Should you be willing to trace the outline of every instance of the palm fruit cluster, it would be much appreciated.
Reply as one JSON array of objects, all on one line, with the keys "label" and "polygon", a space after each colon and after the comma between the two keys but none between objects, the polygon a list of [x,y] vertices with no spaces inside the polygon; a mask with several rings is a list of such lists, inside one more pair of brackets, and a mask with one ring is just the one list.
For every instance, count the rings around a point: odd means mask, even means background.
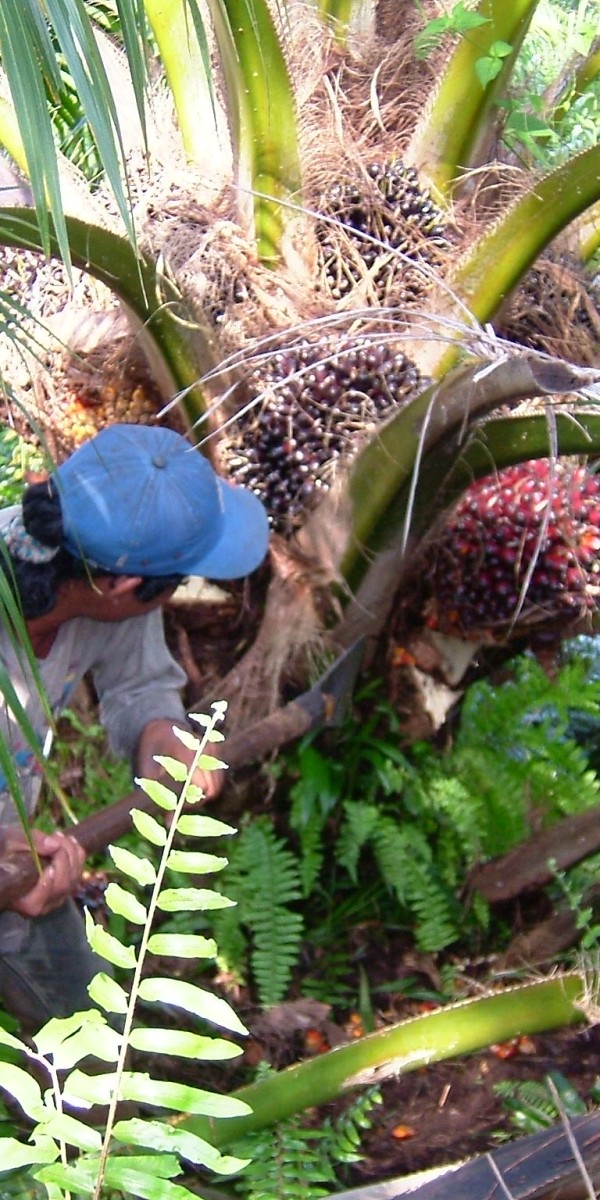
[{"label": "palm fruit cluster", "polygon": [[260,497],[266,507],[272,527],[285,535],[299,524],[305,511],[328,490],[339,464],[347,461],[367,432],[425,386],[416,367],[404,355],[386,343],[365,336],[359,339],[334,343],[304,341],[276,352],[266,365],[258,367],[248,382],[249,392],[243,397],[248,408],[236,421],[233,436],[224,449],[225,464],[230,474]]},{"label": "palm fruit cluster", "polygon": [[598,359],[598,341],[600,334],[600,291],[597,280],[584,275],[581,265],[568,254],[562,253],[557,257],[549,248],[527,272],[508,304],[502,311],[494,327],[499,336],[523,346],[562,358],[583,366],[596,366]]},{"label": "palm fruit cluster", "polygon": [[[416,270],[407,273],[407,260],[416,263],[434,263],[439,251],[449,245],[442,212],[434,203],[428,191],[421,187],[416,171],[398,160],[386,165],[374,161],[366,167],[367,178],[357,182],[334,182],[320,202],[320,210],[328,219],[317,223],[317,235],[320,251],[322,276],[333,299],[343,298],[364,276],[366,267],[371,273],[371,285],[383,302],[393,289],[396,300],[398,284],[405,300],[423,292],[423,282]],[[340,244],[339,230],[334,222],[343,222],[343,233],[350,243],[352,255],[345,254]],[[390,257],[389,250],[400,252],[403,257]]]},{"label": "palm fruit cluster", "polygon": [[69,387],[53,410],[53,422],[54,432],[59,435],[65,449],[74,449],[106,426],[119,422],[146,424],[154,423],[160,404],[159,396],[138,383],[134,388],[118,387],[112,384],[105,384],[89,394]]},{"label": "palm fruit cluster", "polygon": [[554,629],[579,620],[599,608],[600,588],[600,477],[581,465],[543,459],[509,467],[472,485],[455,508],[436,543],[429,552],[428,572],[431,595],[428,611],[430,624],[441,631],[468,637],[502,639],[508,630],[530,627]]}]

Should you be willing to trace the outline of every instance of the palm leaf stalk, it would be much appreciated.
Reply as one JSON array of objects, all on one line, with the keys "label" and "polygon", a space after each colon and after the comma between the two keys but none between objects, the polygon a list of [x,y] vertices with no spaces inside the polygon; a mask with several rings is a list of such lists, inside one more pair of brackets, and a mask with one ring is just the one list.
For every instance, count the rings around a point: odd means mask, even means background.
[{"label": "palm leaf stalk", "polygon": [[577,242],[576,248],[578,257],[584,265],[588,265],[600,247],[600,201],[587,209],[577,223],[575,230]]},{"label": "palm leaf stalk", "polygon": [[596,80],[600,74],[600,37],[596,37],[587,54],[580,60],[571,78],[564,81],[560,91],[565,98],[560,100],[549,118],[554,126],[562,120],[575,100],[584,95],[590,84]]},{"label": "palm leaf stalk", "polygon": [[[134,317],[144,336],[144,344],[165,394],[180,393],[182,407],[192,423],[205,408],[205,396],[197,380],[204,370],[210,371],[216,361],[216,352],[210,330],[201,328],[186,310],[175,283],[153,262],[136,253],[127,239],[113,232],[66,216],[65,221],[73,264],[109,287]],[[40,251],[43,247],[36,213],[25,208],[0,208],[0,244]],[[50,227],[49,253],[54,257],[61,258],[59,240]]]},{"label": "palm leaf stalk", "polygon": [[24,175],[28,174],[27,156],[14,106],[0,96],[0,142],[8,154]]},{"label": "palm leaf stalk", "polygon": [[[454,49],[443,72],[435,95],[413,136],[405,160],[415,166],[440,198],[449,197],[462,174],[478,164],[478,149],[485,141],[500,95],[504,92],[539,0],[481,0],[470,16],[479,19],[480,23],[470,27]],[[477,72],[479,64],[487,60],[494,61],[495,76],[486,83],[480,82]],[[494,52],[496,47],[504,47],[503,58],[498,58]]]},{"label": "palm leaf stalk", "polygon": [[[513,204],[502,218],[476,240],[444,281],[444,293],[435,305],[435,312],[464,326],[469,314],[481,326],[490,321],[541,252],[557,235],[600,199],[600,147],[593,146],[570,160],[546,176]],[[459,340],[464,335],[458,330],[455,344],[445,348],[439,343],[433,344],[419,356],[419,368],[439,379],[443,378],[456,363],[460,354]]]},{"label": "palm leaf stalk", "polygon": [[[410,546],[414,545],[431,530],[435,523],[459,498],[472,483],[506,467],[541,458],[567,455],[596,457],[600,451],[600,415],[587,413],[563,414],[492,419],[472,431],[463,448],[453,460],[450,447],[442,443],[423,459],[415,488],[405,487],[396,497],[394,506],[399,515],[400,527],[406,529],[406,522],[410,517]],[[450,470],[444,474],[444,461],[451,461]],[[392,513],[389,509],[387,516],[391,522]],[[411,557],[407,554],[407,569]]]},{"label": "palm leaf stalk", "polygon": [[144,0],[143,5],[160,57],[175,106],[183,147],[189,159],[201,163],[206,155],[207,141],[213,151],[211,134],[217,135],[215,99],[213,87],[209,48],[205,29],[196,5],[191,10],[185,0]]},{"label": "palm leaf stalk", "polygon": [[361,10],[366,9],[365,0],[314,0],[320,14],[324,20],[332,29],[336,41],[341,47],[345,46],[352,24],[354,16],[360,14]]},{"label": "palm leaf stalk", "polygon": [[[393,545],[399,548],[400,560],[396,566],[397,570],[408,549],[412,493],[427,472],[423,461],[430,452],[435,454],[435,481],[443,481],[463,454],[466,434],[465,421],[469,423],[502,405],[533,397],[566,393],[600,381],[600,373],[529,353],[490,364],[479,363],[462,368],[425,390],[385,424],[358,455],[350,471],[345,497],[350,506],[351,530],[341,562],[341,575],[352,590],[358,586],[374,556]],[[580,436],[579,442],[588,454],[600,453],[599,431],[596,425]],[[540,456],[547,455],[547,444],[539,440]],[[438,483],[430,483],[437,496]]]},{"label": "palm leaf stalk", "polygon": [[200,1117],[185,1118],[178,1126],[207,1139],[216,1148],[232,1144],[247,1132],[275,1124],[296,1112],[332,1101],[352,1088],[365,1086],[460,1055],[472,1053],[516,1036],[530,1035],[582,1021],[585,984],[582,975],[574,973],[551,979],[517,986],[484,998],[469,999],[405,1021],[303,1062],[238,1091],[233,1095],[251,1106],[252,1113],[226,1120],[212,1120]]},{"label": "palm leaf stalk", "polygon": [[[534,415],[493,418],[472,430],[463,449],[437,490],[445,508],[456,500],[472,482],[506,467],[540,458],[559,456],[597,456],[600,445],[600,415],[585,411],[574,414],[562,412],[553,413],[550,421],[547,415]],[[417,488],[412,520],[419,526],[419,512],[424,501],[427,524],[431,522],[431,497],[425,485],[428,461],[424,460],[420,483],[425,486]]]},{"label": "palm leaf stalk", "polygon": [[440,524],[451,507],[474,482],[506,467],[536,459],[566,455],[597,457],[600,447],[600,415],[588,413],[551,413],[540,416],[490,419],[472,430],[460,450],[455,442],[456,458],[452,455],[451,448],[442,441],[422,459],[417,475],[401,488],[385,516],[387,528],[395,531],[380,547],[374,562],[361,581],[355,598],[346,606],[342,620],[335,630],[335,641],[338,646],[352,645],[357,636],[375,636],[381,631],[404,581],[415,577],[415,563],[426,540]]},{"label": "palm leaf stalk", "polygon": [[252,194],[253,232],[260,260],[274,266],[280,257],[281,242],[290,211],[283,202],[297,196],[300,188],[300,164],[297,123],[293,90],[280,38],[266,0],[211,0],[210,4],[227,90],[234,159],[238,172],[237,183],[240,201],[248,188]]},{"label": "palm leaf stalk", "polygon": [[[238,208],[255,239],[260,259],[271,264],[278,260],[287,211],[279,202],[293,197],[299,189],[300,175],[296,117],[292,86],[279,35],[266,0],[209,0],[209,7],[225,87],[231,149],[237,173]],[[207,161],[206,141],[211,129],[218,142],[218,116],[211,80],[210,53],[206,32],[195,0],[143,0],[175,102],[184,147],[191,160],[201,164]]]}]

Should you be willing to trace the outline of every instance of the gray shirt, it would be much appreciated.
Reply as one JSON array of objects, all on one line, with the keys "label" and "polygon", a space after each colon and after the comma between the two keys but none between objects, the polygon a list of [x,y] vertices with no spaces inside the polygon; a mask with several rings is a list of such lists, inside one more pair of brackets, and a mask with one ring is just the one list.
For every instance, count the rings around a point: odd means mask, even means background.
[{"label": "gray shirt", "polygon": [[[143,727],[152,719],[166,718],[178,723],[186,718],[179,691],[186,681],[185,673],[172,657],[165,643],[161,610],[157,609],[141,616],[112,623],[76,617],[62,624],[47,658],[37,661],[37,669],[52,714],[57,717],[69,704],[77,687],[86,673],[90,671],[99,697],[100,719],[107,733],[110,746],[115,754],[132,758]],[[0,661],[43,747],[49,725],[34,671],[23,648],[15,644],[6,627],[0,627]],[[41,784],[39,755],[34,754],[23,735],[6,699],[5,680],[0,680],[0,733],[17,768],[24,801],[31,814],[35,809]],[[13,824],[19,820],[0,768],[0,825]],[[0,951],[16,948],[8,927],[15,924],[16,914],[0,914]],[[12,508],[0,512],[0,533],[16,510]]]}]

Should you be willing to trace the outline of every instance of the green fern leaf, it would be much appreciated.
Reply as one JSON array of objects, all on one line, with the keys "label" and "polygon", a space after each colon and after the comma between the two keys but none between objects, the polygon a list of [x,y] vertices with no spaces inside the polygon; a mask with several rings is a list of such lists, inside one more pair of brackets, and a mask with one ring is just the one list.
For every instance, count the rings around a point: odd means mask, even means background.
[{"label": "green fern leaf", "polygon": [[314,1200],[336,1193],[340,1185],[335,1168],[341,1163],[361,1160],[360,1143],[362,1132],[371,1126],[370,1114],[374,1106],[382,1101],[379,1089],[370,1088],[352,1100],[345,1111],[334,1118],[327,1118],[321,1127],[303,1125],[306,1118],[301,1114],[278,1124],[270,1129],[251,1133],[233,1147],[237,1156],[250,1159],[248,1166],[234,1183],[235,1190],[247,1200]]},{"label": "green fern leaf", "polygon": [[243,949],[239,929],[247,931],[252,969],[260,1001],[265,1006],[277,1003],[284,998],[294,967],[298,960],[303,929],[303,917],[288,906],[301,898],[302,891],[298,861],[284,841],[276,836],[272,825],[268,820],[260,819],[246,824],[231,855],[230,864],[222,874],[223,889],[237,902],[238,927],[235,917],[230,917],[229,928],[222,919],[214,929],[220,945],[220,959],[228,948],[238,952]]},{"label": "green fern leaf", "polygon": [[337,861],[346,869],[353,880],[357,882],[357,869],[361,851],[371,838],[380,818],[380,811],[376,805],[354,801],[347,801],[344,805],[344,821],[337,840],[335,851]]}]

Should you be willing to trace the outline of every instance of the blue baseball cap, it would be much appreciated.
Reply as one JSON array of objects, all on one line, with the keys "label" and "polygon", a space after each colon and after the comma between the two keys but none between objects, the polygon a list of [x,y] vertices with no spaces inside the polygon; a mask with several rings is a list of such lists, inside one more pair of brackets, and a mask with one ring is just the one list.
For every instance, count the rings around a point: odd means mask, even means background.
[{"label": "blue baseball cap", "polygon": [[53,473],[62,509],[65,548],[76,557],[89,560],[90,564],[115,574],[150,576],[197,575],[217,579],[234,579],[251,573],[261,562],[267,553],[269,533],[266,511],[258,498],[247,489],[230,485],[217,475],[205,457],[180,435],[170,429],[130,424],[118,424],[107,427],[79,448]]}]

